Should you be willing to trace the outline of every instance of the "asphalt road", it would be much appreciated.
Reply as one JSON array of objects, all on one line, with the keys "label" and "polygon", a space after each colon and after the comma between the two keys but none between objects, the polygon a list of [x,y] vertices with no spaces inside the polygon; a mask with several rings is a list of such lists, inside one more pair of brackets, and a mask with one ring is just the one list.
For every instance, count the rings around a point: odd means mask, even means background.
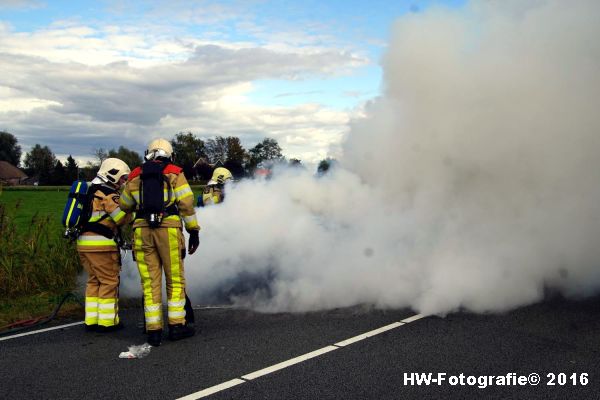
[{"label": "asphalt road", "polygon": [[[581,301],[554,300],[526,307],[501,315],[452,314],[444,318],[428,317],[405,324],[345,346],[333,346],[329,352],[254,379],[239,379],[254,372],[402,320],[415,314],[409,310],[376,310],[360,307],[302,314],[262,314],[240,309],[197,309],[196,318],[203,331],[195,337],[177,342],[166,341],[143,359],[119,359],[118,354],[134,344],[142,344],[145,340],[137,325],[141,318],[141,310],[131,309],[121,313],[127,329],[111,334],[85,333],[82,325],[0,341],[0,399],[176,399],[237,378],[241,384],[211,395],[211,399],[317,399],[530,398],[600,398],[600,298]],[[537,385],[494,385],[483,388],[468,385],[469,376],[506,376],[511,373],[526,378],[536,372],[542,381]],[[433,379],[444,373],[444,382],[427,385],[405,380],[412,373],[432,373]]]}]

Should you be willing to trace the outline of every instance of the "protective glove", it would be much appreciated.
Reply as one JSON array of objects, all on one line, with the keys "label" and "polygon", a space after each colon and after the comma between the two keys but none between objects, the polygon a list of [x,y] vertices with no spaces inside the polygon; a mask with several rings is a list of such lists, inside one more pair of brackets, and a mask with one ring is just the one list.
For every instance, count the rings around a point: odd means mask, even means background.
[{"label": "protective glove", "polygon": [[188,250],[188,254],[193,254],[197,249],[199,245],[199,231],[197,230],[193,230],[189,232]]}]

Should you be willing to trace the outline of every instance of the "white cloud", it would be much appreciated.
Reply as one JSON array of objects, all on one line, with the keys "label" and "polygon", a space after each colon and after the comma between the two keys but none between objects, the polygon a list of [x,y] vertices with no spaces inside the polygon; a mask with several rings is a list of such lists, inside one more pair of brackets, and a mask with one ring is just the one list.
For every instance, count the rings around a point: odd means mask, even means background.
[{"label": "white cloud", "polygon": [[[338,140],[347,129],[348,113],[329,110],[324,105],[309,104],[292,107],[255,106],[248,99],[253,81],[259,79],[296,79],[334,76],[368,62],[365,58],[344,49],[282,46],[257,46],[250,43],[214,43],[191,37],[171,37],[164,35],[153,35],[142,29],[115,26],[91,27],[75,21],[60,21],[45,29],[29,33],[12,31],[6,25],[0,39],[0,64],[4,72],[0,80],[7,96],[0,104],[0,126],[16,134],[25,148],[39,142],[50,145],[55,152],[88,155],[91,147],[116,147],[121,144],[140,149],[149,136],[170,136],[180,131],[189,130],[202,135],[236,135],[248,144],[269,135],[279,140],[289,156],[301,155],[312,160],[327,152],[326,147]],[[310,137],[308,145],[300,146],[298,140],[287,142],[288,137]],[[94,138],[95,146],[89,146],[90,138]]]},{"label": "white cloud", "polygon": [[29,112],[36,108],[46,108],[50,106],[60,106],[61,104],[55,101],[51,101],[32,97],[25,97],[19,94],[19,91],[10,88],[5,86],[0,86],[0,113],[15,112]]},{"label": "white cloud", "polygon": [[123,29],[113,26],[109,26],[105,28],[94,28],[72,22],[61,22],[42,30],[33,32],[11,32],[6,25],[3,29],[3,33],[0,37],[0,51],[12,54],[34,56],[40,57],[48,61],[60,63],[69,62],[75,62],[88,65],[104,65],[116,62],[127,62],[133,66],[140,67],[150,66],[174,60],[184,59],[191,54],[191,49],[183,42],[145,34],[143,31],[135,29]]}]

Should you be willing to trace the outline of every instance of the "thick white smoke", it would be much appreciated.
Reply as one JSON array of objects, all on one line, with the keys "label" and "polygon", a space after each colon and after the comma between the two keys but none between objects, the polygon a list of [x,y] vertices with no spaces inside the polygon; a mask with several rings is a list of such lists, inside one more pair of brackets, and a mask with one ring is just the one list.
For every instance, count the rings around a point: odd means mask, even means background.
[{"label": "thick white smoke", "polygon": [[594,0],[571,1],[479,1],[461,10],[433,9],[403,17],[396,23],[385,61],[384,94],[369,106],[369,118],[355,122],[345,143],[341,167],[319,180],[306,172],[288,171],[267,182],[243,181],[229,188],[224,204],[197,210],[202,229],[200,250],[187,260],[186,273],[191,297],[234,295],[233,300],[265,310],[309,310],[369,303],[384,307],[411,307],[423,313],[443,313],[461,308],[477,311],[503,310],[542,299],[546,286],[574,296],[589,295],[600,288],[600,40],[600,3]]},{"label": "thick white smoke", "polygon": [[421,275],[412,305],[426,312],[444,311],[462,306],[474,310],[499,310],[540,299],[544,286],[554,286],[571,295],[586,295],[600,286],[600,248],[597,243],[600,232],[600,117],[596,109],[600,103],[600,45],[594,38],[600,34],[600,3],[592,1],[562,2],[487,1],[456,12],[436,10],[420,15],[412,15],[396,25],[389,53],[385,60],[385,95],[373,105],[372,119],[356,125],[345,146],[345,164],[375,186],[384,188],[384,202],[391,202],[412,219],[415,243],[403,249],[406,264],[420,264]]}]

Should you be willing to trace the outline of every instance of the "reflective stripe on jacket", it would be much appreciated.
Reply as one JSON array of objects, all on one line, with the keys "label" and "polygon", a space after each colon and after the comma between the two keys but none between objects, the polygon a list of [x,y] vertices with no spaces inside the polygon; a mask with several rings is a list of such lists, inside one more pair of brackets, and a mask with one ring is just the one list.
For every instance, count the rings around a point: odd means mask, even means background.
[{"label": "reflective stripe on jacket", "polygon": [[205,188],[202,196],[204,205],[208,205],[221,203],[223,198],[223,192],[222,188],[221,188],[216,185],[207,185]]},{"label": "reflective stripe on jacket", "polygon": [[[119,205],[120,195],[118,191],[107,186],[102,186],[102,188],[95,191],[92,203],[92,211],[89,222],[93,223],[96,222],[109,228],[115,235],[117,232],[117,227],[129,222],[130,218],[126,212],[122,211]],[[117,251],[118,249],[115,241],[93,232],[83,231],[77,240],[77,247],[78,251],[87,252],[112,251]]]}]

